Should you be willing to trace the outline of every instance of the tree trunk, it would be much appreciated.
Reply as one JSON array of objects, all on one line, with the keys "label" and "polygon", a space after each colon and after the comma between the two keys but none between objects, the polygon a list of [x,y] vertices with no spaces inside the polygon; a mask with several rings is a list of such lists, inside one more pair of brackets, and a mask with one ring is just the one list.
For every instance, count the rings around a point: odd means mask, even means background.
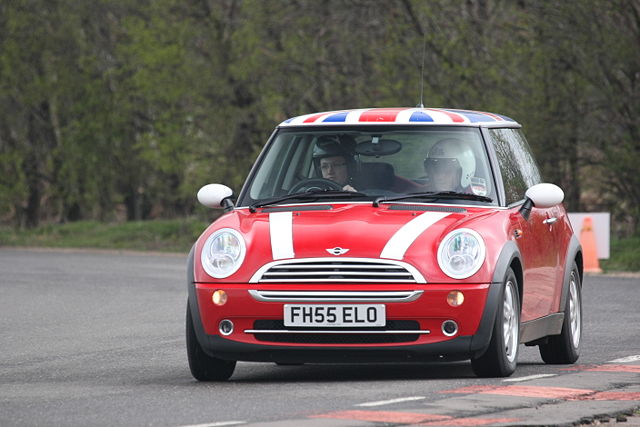
[{"label": "tree trunk", "polygon": [[25,161],[25,173],[27,177],[28,194],[26,207],[24,209],[24,225],[28,228],[34,228],[39,225],[40,211],[41,186],[38,174],[38,162],[35,153],[31,152]]}]

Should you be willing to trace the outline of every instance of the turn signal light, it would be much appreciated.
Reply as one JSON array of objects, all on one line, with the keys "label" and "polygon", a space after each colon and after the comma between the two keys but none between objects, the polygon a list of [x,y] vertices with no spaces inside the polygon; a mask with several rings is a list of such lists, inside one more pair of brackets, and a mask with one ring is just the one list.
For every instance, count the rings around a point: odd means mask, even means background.
[{"label": "turn signal light", "polygon": [[228,298],[226,292],[222,290],[217,290],[213,293],[212,298],[212,300],[214,304],[218,306],[222,306],[226,303]]},{"label": "turn signal light", "polygon": [[455,307],[457,307],[463,304],[464,300],[464,294],[460,291],[451,291],[447,296],[447,302],[450,306]]}]

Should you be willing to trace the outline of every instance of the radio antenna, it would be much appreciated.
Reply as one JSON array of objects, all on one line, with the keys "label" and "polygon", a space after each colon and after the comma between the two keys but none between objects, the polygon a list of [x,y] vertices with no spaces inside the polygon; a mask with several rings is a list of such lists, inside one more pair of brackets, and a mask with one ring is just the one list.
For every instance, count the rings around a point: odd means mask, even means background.
[{"label": "radio antenna", "polygon": [[426,31],[423,35],[423,46],[422,55],[421,68],[420,89],[420,95],[419,104],[415,107],[420,108],[424,108],[423,100],[424,80],[424,64],[425,60],[426,42]]}]

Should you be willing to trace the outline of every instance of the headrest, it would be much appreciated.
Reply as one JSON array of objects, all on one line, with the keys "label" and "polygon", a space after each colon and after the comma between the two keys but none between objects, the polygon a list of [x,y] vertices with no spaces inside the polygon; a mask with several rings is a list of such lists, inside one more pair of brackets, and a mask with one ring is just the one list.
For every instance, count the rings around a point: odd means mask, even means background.
[{"label": "headrest", "polygon": [[389,163],[378,162],[374,163],[361,163],[361,172],[363,180],[369,188],[389,189],[393,185],[395,174],[393,166]]}]

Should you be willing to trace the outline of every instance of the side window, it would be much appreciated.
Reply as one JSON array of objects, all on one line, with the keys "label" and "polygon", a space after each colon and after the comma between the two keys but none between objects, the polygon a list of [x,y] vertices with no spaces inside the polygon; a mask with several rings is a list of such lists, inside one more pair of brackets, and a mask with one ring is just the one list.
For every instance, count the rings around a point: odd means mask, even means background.
[{"label": "side window", "polygon": [[507,204],[511,204],[523,199],[526,190],[530,187],[541,182],[541,178],[539,170],[534,160],[527,142],[521,131],[517,129],[490,129],[489,132],[491,136],[492,143],[496,152],[503,181]]},{"label": "side window", "polygon": [[271,144],[267,153],[263,160],[250,188],[249,196],[253,200],[257,200],[280,195],[307,173],[311,165],[310,158],[311,138],[282,131]]}]

